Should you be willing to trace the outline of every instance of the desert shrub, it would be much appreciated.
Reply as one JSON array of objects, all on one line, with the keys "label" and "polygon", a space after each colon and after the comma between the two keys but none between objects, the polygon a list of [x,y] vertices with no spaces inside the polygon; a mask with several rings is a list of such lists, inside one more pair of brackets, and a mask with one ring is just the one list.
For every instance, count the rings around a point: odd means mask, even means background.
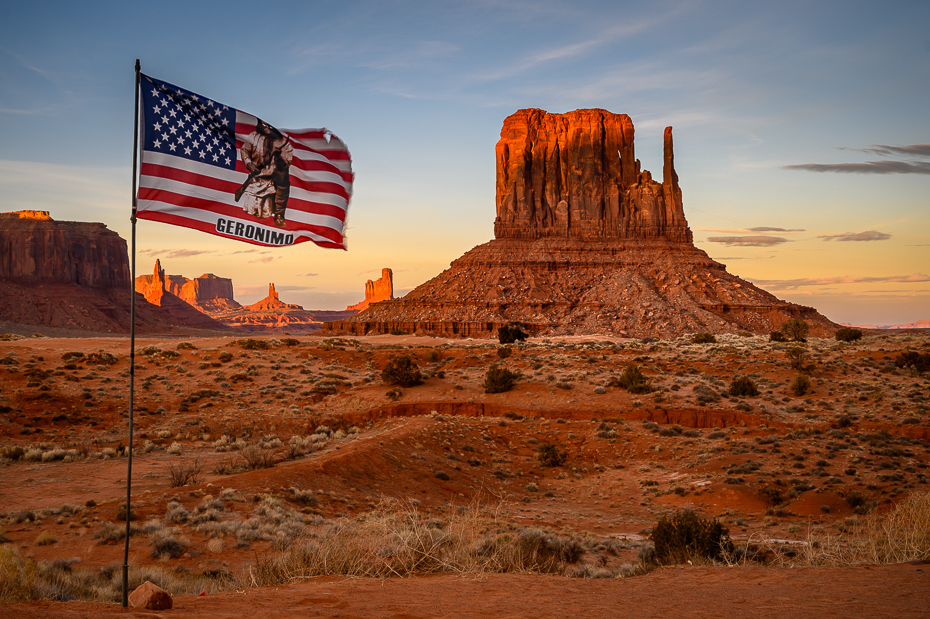
[{"label": "desert shrub", "polygon": [[784,498],[780,489],[774,486],[767,485],[760,489],[759,494],[766,502],[766,503],[772,506],[776,506],[783,502]]},{"label": "desert shrub", "polygon": [[511,344],[517,341],[525,341],[529,337],[527,333],[523,331],[521,323],[511,322],[498,328],[498,338],[500,344]]},{"label": "desert shrub", "polygon": [[695,344],[699,344],[716,343],[717,341],[714,335],[706,332],[701,332],[703,333],[698,333],[693,336],[691,343]]},{"label": "desert shrub", "polygon": [[177,344],[176,349],[179,350],[197,350],[196,346],[189,342],[181,342]]},{"label": "desert shrub", "polygon": [[85,360],[88,365],[115,365],[118,361],[118,356],[102,351],[101,351],[91,353],[85,357]]},{"label": "desert shrub", "polygon": [[804,395],[810,390],[811,384],[810,378],[804,374],[797,374],[791,384],[790,389],[792,394],[799,397]]},{"label": "desert shrub", "polygon": [[264,450],[257,445],[253,444],[241,450],[240,455],[245,462],[246,467],[250,470],[272,468],[276,463],[275,456],[273,452],[269,450]]},{"label": "desert shrub", "polygon": [[218,358],[220,362],[227,363],[233,359],[233,355],[227,351],[223,351],[219,353]]},{"label": "desert shrub", "polygon": [[18,460],[24,456],[25,451],[21,446],[15,445],[7,445],[0,448],[0,457],[11,460]]},{"label": "desert shrub", "polygon": [[52,533],[45,531],[40,533],[37,537],[35,541],[35,545],[40,546],[52,545],[57,541]]},{"label": "desert shrub", "polygon": [[747,376],[738,376],[732,380],[728,390],[729,395],[737,397],[754,397],[759,395],[759,391],[757,386],[753,380]]},{"label": "desert shrub", "polygon": [[772,331],[770,334],[769,340],[773,342],[785,342],[788,340],[783,333],[779,331]]},{"label": "desert shrub", "polygon": [[537,453],[538,461],[544,466],[551,467],[555,467],[563,465],[567,459],[567,451],[562,449],[555,445],[547,443],[541,443],[538,448]]},{"label": "desert shrub", "polygon": [[509,357],[512,355],[512,351],[509,347],[503,346],[497,347],[497,354],[499,358],[504,359]]},{"label": "desert shrub", "polygon": [[809,331],[809,326],[804,320],[793,318],[786,321],[782,326],[780,330],[789,341],[805,342]]},{"label": "desert shrub", "polygon": [[427,361],[431,363],[435,363],[441,361],[442,357],[439,351],[432,349],[427,354]]},{"label": "desert shrub", "polygon": [[295,338],[282,338],[280,341],[282,345],[289,347],[297,346],[300,345],[300,341]]},{"label": "desert shrub", "polygon": [[835,338],[837,341],[852,342],[862,339],[863,335],[861,330],[848,327],[842,327],[836,331]]},{"label": "desert shrub", "polygon": [[887,513],[873,513],[865,520],[864,527],[865,544],[861,551],[865,562],[880,564],[899,563],[910,561],[924,561],[930,559],[930,491],[912,493]]},{"label": "desert shrub", "polygon": [[203,466],[198,457],[191,461],[184,461],[177,463],[170,463],[166,469],[169,482],[169,487],[179,487],[189,485],[195,485],[201,483]]},{"label": "desert shrub", "polygon": [[249,338],[249,339],[236,340],[231,343],[247,350],[268,350],[272,348],[271,344],[267,341],[263,340],[258,340]]},{"label": "desert shrub", "polygon": [[896,366],[900,368],[911,367],[919,373],[926,372],[930,367],[930,354],[921,354],[915,351],[904,351],[896,356],[894,362]]},{"label": "desert shrub", "polygon": [[492,366],[487,372],[483,385],[486,393],[500,393],[508,391],[512,389],[520,375],[505,368],[500,368],[496,366]]},{"label": "desert shrub", "polygon": [[648,379],[642,372],[636,364],[630,364],[624,370],[619,377],[611,379],[608,383],[608,386],[619,386],[631,393],[636,394],[641,394],[650,393],[653,389]]},{"label": "desert shrub", "polygon": [[170,536],[166,536],[155,540],[152,547],[151,558],[155,559],[166,558],[176,559],[184,553],[184,546],[181,542]]},{"label": "desert shrub", "polygon": [[800,347],[794,347],[786,351],[786,357],[788,358],[789,366],[799,372],[804,370],[806,357],[806,351]]},{"label": "desert shrub", "polygon": [[382,379],[386,384],[395,385],[402,387],[407,388],[422,384],[422,375],[417,365],[407,355],[402,355],[391,358],[382,370]]},{"label": "desert shrub", "polygon": [[85,355],[83,352],[71,351],[73,352],[66,352],[61,355],[61,359],[64,361],[70,361],[83,359]]},{"label": "desert shrub", "polygon": [[655,561],[661,565],[672,565],[686,562],[694,558],[716,560],[721,558],[724,553],[732,552],[734,547],[729,538],[729,530],[716,520],[710,521],[702,518],[690,510],[682,510],[670,517],[663,516],[654,527],[650,537],[655,547]]}]

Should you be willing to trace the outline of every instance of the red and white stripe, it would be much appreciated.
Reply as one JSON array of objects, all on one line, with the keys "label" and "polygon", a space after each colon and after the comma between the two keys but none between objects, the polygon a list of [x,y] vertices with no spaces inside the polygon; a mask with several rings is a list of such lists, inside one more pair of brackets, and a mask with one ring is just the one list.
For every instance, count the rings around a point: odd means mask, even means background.
[{"label": "red and white stripe", "polygon": [[[248,172],[240,159],[233,171],[167,154],[143,151],[138,196],[137,217],[196,229],[216,235],[260,245],[269,245],[216,231],[218,219],[225,218],[266,226],[268,222],[247,214],[234,198],[234,193],[247,178]],[[285,216],[287,233],[294,234],[293,244],[311,241],[322,247],[345,249],[344,227],[354,179],[348,150],[343,142],[324,129],[279,130],[290,139],[294,152],[290,172],[291,188]],[[236,157],[246,137],[252,133],[257,123],[256,117],[237,110],[236,129]]]}]

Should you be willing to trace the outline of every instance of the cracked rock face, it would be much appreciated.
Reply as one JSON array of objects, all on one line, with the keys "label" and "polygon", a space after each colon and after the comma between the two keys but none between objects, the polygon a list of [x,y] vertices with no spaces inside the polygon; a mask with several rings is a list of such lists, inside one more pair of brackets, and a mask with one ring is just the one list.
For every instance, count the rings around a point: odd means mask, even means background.
[{"label": "cracked rock face", "polygon": [[335,333],[388,333],[395,330],[467,337],[490,334],[507,321],[521,322],[536,335],[605,335],[674,337],[685,333],[749,331],[762,334],[778,328],[790,317],[809,321],[813,334],[831,334],[836,326],[814,309],[782,301],[734,275],[695,246],[684,213],[681,190],[674,164],[672,128],[664,130],[662,183],[635,159],[634,126],[629,116],[592,108],[554,115],[539,109],[524,109],[505,119],[496,151],[497,181],[495,239],[468,251],[446,270],[400,299],[377,302],[350,320],[326,324],[324,328]]}]

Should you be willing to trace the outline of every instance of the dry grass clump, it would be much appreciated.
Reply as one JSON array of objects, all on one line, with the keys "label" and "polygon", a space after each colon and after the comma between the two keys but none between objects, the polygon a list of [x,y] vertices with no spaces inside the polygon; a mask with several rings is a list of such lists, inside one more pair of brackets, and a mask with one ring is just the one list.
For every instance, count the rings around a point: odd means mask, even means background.
[{"label": "dry grass clump", "polygon": [[[77,600],[110,603],[118,602],[121,598],[122,576],[121,565],[115,564],[99,568],[76,568],[77,560],[36,561],[21,557],[14,547],[0,545],[0,605],[27,602],[37,600],[73,601]],[[228,589],[235,584],[228,574],[185,574],[152,566],[129,566],[129,589],[133,590],[146,581],[150,581],[175,595],[196,594],[202,591],[213,593]]]},{"label": "dry grass clump", "polygon": [[203,465],[198,457],[191,461],[184,461],[177,463],[170,463],[167,468],[167,472],[169,481],[169,486],[173,488],[189,485],[195,485],[201,483],[203,479],[202,473],[203,469]]},{"label": "dry grass clump", "polygon": [[384,578],[443,572],[474,573],[488,572],[505,573],[509,572],[563,574],[568,565],[578,561],[585,550],[579,540],[557,536],[538,529],[524,529],[514,532],[503,531],[494,520],[485,518],[477,507],[457,512],[444,519],[423,515],[413,507],[397,510],[383,506],[356,519],[344,519],[332,524],[299,542],[289,544],[286,551],[280,554],[259,556],[256,564],[249,569],[250,585],[255,587],[287,583],[314,576],[327,575]]}]

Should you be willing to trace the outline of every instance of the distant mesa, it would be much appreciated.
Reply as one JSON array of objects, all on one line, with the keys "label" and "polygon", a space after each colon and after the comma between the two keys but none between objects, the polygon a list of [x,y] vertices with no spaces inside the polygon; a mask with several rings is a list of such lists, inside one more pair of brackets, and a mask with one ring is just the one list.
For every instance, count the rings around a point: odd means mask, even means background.
[{"label": "distant mesa", "polygon": [[383,268],[381,278],[377,280],[367,280],[365,284],[365,297],[363,301],[357,304],[348,306],[345,311],[362,311],[366,309],[373,303],[393,299],[393,274],[391,268]]},{"label": "distant mesa", "polygon": [[[56,221],[45,211],[0,212],[0,320],[16,324],[51,327],[71,332],[128,333],[131,325],[130,302],[131,278],[126,241],[102,223]],[[189,332],[189,328],[164,308],[148,303],[141,293],[136,298],[136,325],[139,332]],[[200,314],[198,325],[214,330],[223,327]]]},{"label": "distant mesa", "polygon": [[672,127],[664,131],[662,181],[655,180],[635,156],[633,124],[629,116],[600,109],[586,109],[555,115],[538,109],[523,109],[505,119],[496,150],[497,173],[495,239],[468,251],[446,270],[401,298],[374,303],[351,319],[325,324],[327,333],[377,334],[401,331],[466,337],[492,334],[502,324],[516,320],[538,335],[591,334],[670,337],[692,332],[770,332],[792,317],[809,321],[813,333],[831,333],[837,326],[812,308],[785,302],[728,272],[695,245],[683,211],[682,193],[674,164]]},{"label": "distant mesa", "polygon": [[[198,299],[198,294],[201,290],[199,280],[189,280],[180,276],[166,276],[164,269],[161,267],[160,260],[156,260],[153,275],[137,276],[134,283],[136,292],[141,293],[149,303],[161,307],[181,324],[210,329],[224,329],[223,325],[209,316],[205,307],[197,304],[198,300],[207,305],[212,307],[214,298],[206,298],[202,293]],[[231,291],[231,280],[223,280],[229,284],[229,300],[233,303]],[[214,281],[204,276],[208,282]]]}]

